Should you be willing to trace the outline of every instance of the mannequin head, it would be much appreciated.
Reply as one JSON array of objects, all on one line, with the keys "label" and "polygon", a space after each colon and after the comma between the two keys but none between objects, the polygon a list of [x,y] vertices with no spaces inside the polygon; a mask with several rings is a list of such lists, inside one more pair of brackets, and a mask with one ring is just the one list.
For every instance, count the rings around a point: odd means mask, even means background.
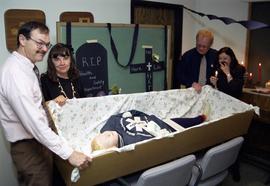
[{"label": "mannequin head", "polygon": [[104,132],[99,134],[94,137],[91,143],[91,147],[92,151],[101,150],[110,148],[114,147],[118,147],[118,143],[119,139],[118,137],[118,133],[114,131],[106,131]]}]

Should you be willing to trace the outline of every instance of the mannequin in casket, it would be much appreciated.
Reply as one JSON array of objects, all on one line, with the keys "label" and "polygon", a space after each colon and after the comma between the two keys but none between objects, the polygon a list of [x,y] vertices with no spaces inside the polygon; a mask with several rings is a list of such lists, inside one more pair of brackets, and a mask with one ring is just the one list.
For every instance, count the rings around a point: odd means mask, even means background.
[{"label": "mannequin in casket", "polygon": [[[156,137],[161,137],[170,133],[176,131],[172,126],[153,115],[148,115],[142,112],[135,110],[130,110],[130,111],[111,116],[106,123],[101,129],[99,134],[94,137],[91,143],[91,147],[92,151],[101,150],[116,147],[120,148],[120,147],[138,142]],[[209,110],[205,109],[203,114],[196,117],[190,118],[172,118],[170,122],[173,122],[186,128],[200,124],[206,120]]]}]

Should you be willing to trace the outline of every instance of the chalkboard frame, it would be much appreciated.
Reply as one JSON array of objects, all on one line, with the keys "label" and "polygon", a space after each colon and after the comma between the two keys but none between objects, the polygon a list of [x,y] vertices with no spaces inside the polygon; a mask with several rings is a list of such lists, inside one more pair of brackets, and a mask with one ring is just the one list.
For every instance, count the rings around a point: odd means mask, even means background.
[{"label": "chalkboard frame", "polygon": [[[166,71],[165,76],[166,74],[166,79],[167,89],[171,89],[172,87],[172,57],[170,56],[171,44],[171,27],[169,26],[167,26],[167,40],[166,38],[167,45],[166,43],[167,48],[165,49],[168,51],[163,51],[167,53],[166,58]],[[84,23],[72,22],[71,24],[71,28],[83,27],[94,28],[102,28],[107,29],[107,24],[103,23]],[[58,22],[56,23],[57,33],[57,42],[61,42],[65,44],[66,40],[62,39],[63,33],[62,29],[65,28],[67,23],[65,22]],[[112,29],[116,28],[120,29],[119,28],[127,29],[125,28],[134,28],[135,26],[135,24],[111,24],[112,28]],[[140,23],[139,28],[162,29],[164,30],[165,26],[163,25],[147,25],[141,24]],[[165,38],[160,38],[163,39]],[[143,46],[138,46],[141,47]]]}]

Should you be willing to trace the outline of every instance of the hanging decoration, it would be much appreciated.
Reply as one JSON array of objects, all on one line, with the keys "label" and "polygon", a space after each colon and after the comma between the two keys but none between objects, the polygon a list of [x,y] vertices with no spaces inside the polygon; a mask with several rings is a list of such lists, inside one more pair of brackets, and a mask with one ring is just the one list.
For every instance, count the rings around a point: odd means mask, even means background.
[{"label": "hanging decoration", "polygon": [[215,15],[207,14],[206,14],[199,12],[195,11],[184,6],[183,7],[183,8],[191,12],[201,16],[202,17],[206,16],[210,20],[214,20],[216,19],[221,21],[225,24],[227,25],[229,24],[236,23],[241,25],[250,30],[260,29],[265,28],[270,28],[270,25],[257,21],[251,20],[247,20],[237,21],[231,18],[227,17],[219,17]]}]

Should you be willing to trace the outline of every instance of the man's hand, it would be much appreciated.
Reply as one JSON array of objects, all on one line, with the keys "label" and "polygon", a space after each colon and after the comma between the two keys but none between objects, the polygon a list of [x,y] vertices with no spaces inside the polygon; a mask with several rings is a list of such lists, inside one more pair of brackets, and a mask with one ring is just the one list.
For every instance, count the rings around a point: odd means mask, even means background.
[{"label": "man's hand", "polygon": [[81,170],[87,168],[89,166],[89,162],[93,161],[92,160],[91,158],[80,152],[74,151],[68,159],[69,163],[74,166],[80,169]]},{"label": "man's hand", "polygon": [[62,95],[59,96],[54,99],[55,102],[61,106],[63,106],[65,103],[67,99],[67,98]]},{"label": "man's hand", "polygon": [[202,89],[202,88],[201,84],[197,83],[198,82],[193,82],[192,86],[198,94],[199,93],[200,93]]}]

